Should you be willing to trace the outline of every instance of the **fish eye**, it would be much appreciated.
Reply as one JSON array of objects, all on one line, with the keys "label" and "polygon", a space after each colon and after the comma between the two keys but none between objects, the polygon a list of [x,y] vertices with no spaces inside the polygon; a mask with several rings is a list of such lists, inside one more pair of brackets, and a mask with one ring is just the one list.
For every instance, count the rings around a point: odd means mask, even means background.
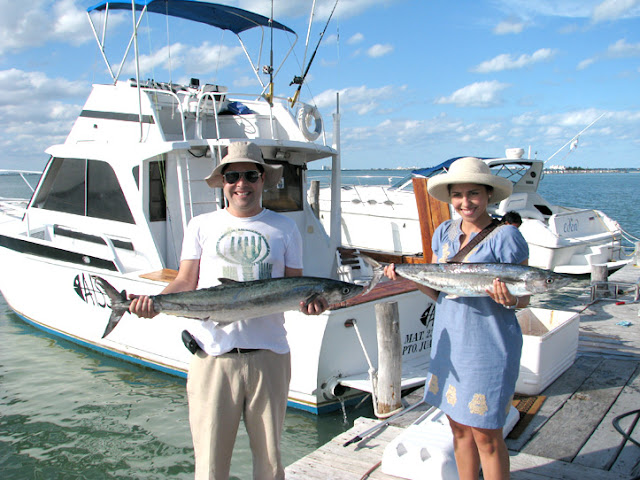
[{"label": "fish eye", "polygon": [[551,278],[548,278],[546,281],[547,284],[550,284],[554,282],[555,281]]},{"label": "fish eye", "polygon": [[343,294],[345,295],[349,294],[351,290],[350,287],[344,287],[342,291]]}]

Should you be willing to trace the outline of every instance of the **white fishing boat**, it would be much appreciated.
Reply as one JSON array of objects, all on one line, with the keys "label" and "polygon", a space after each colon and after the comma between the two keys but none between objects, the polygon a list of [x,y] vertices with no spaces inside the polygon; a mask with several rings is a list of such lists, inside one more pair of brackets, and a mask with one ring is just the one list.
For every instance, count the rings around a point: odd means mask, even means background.
[{"label": "white fishing boat", "polygon": [[[489,212],[499,218],[510,211],[516,211],[522,218],[520,229],[530,248],[529,265],[568,274],[590,274],[593,264],[606,264],[610,270],[618,269],[633,259],[624,247],[633,248],[633,240],[628,237],[617,222],[599,210],[553,205],[537,192],[543,175],[544,161],[524,158],[522,148],[507,149],[505,158],[483,158],[494,174],[507,178],[513,182],[513,194],[498,204],[490,205]],[[343,246],[364,250],[380,250],[401,255],[415,255],[423,252],[423,240],[429,246],[430,238],[424,238],[424,224],[421,229],[418,203],[425,203],[424,198],[417,203],[414,188],[414,178],[428,178],[444,172],[457,157],[434,167],[416,170],[409,176],[392,185],[342,185],[341,190],[341,221]],[[325,227],[330,228],[329,208],[332,190],[321,187],[319,195],[319,216]],[[450,209],[449,215],[455,219],[457,214]]]},{"label": "white fishing boat", "polygon": [[[228,6],[185,0],[103,1],[88,9],[88,17],[113,82],[95,85],[64,143],[48,148],[49,160],[31,198],[22,206],[19,201],[1,202],[0,233],[0,289],[10,307],[26,322],[91,349],[180,376],[186,376],[191,354],[182,343],[181,333],[196,321],[161,314],[153,319],[140,319],[127,313],[112,334],[102,338],[110,313],[107,297],[91,276],[100,276],[120,290],[142,294],[158,294],[177,273],[184,229],[193,216],[223,207],[223,192],[210,189],[204,180],[232,142],[250,139],[260,147],[266,162],[284,165],[284,177],[276,188],[265,192],[263,205],[294,219],[304,239],[304,275],[332,278],[343,277],[358,281],[358,271],[341,264],[339,228],[329,237],[307,202],[307,164],[323,159],[332,159],[333,184],[340,185],[339,121],[333,134],[334,146],[327,144],[320,113],[310,104],[294,109],[291,100],[274,97],[272,81],[262,82],[259,65],[250,65],[261,85],[254,92],[234,94],[222,86],[190,81],[187,85],[142,79],[138,70],[134,79],[120,80],[126,53],[118,70],[113,69],[105,52],[107,16],[123,9],[133,16],[133,31],[126,50],[136,46],[136,30],[144,16],[152,13],[195,21],[240,35],[254,28],[267,34],[295,35],[290,28],[261,15]],[[292,311],[284,314],[293,361],[289,404],[318,414],[340,406],[340,401],[353,400],[371,389],[371,379],[377,366],[375,302],[383,301],[398,302],[403,353],[403,388],[423,384],[430,343],[433,305],[426,296],[402,282],[380,284],[371,293],[311,317]],[[333,221],[338,225],[340,203],[339,190],[335,190]],[[134,48],[136,66],[138,62],[138,48]],[[271,65],[267,72],[278,72]]]}]

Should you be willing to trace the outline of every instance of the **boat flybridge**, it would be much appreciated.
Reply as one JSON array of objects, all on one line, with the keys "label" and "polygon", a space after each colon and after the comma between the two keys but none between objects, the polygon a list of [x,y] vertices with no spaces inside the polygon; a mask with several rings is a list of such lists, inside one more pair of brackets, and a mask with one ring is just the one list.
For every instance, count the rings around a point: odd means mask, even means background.
[{"label": "boat flybridge", "polygon": [[[537,192],[543,174],[544,164],[543,160],[523,158],[524,150],[518,147],[506,150],[506,156],[501,158],[482,158],[494,174],[509,179],[513,184],[513,193],[505,200],[489,206],[488,212],[499,219],[509,211],[516,211],[522,218],[521,232],[529,244],[530,254],[529,265],[568,274],[589,274],[594,264],[606,264],[609,270],[617,269],[630,262],[632,257],[626,254],[623,244],[624,234],[619,224],[599,210],[552,205]],[[426,197],[426,192],[415,192],[413,179],[420,178],[427,179],[445,172],[454,161],[462,157],[455,157],[433,167],[413,170],[411,175],[390,186],[370,185],[343,185],[341,189],[342,246],[364,250],[380,250],[399,255],[415,255],[430,250],[430,237],[425,236],[424,223],[433,223],[433,218],[420,218],[420,206],[437,201]],[[331,192],[329,188],[321,188],[319,198],[320,219],[329,230]],[[450,218],[457,218],[457,213],[449,207]]]},{"label": "boat flybridge", "polygon": [[[335,185],[340,185],[339,122],[335,121],[334,146],[328,144],[321,117],[315,106],[300,104],[296,113],[290,100],[273,96],[274,69],[267,69],[270,82],[263,82],[255,65],[251,67],[259,81],[260,91],[247,94],[230,93],[225,87],[192,79],[187,85],[141,79],[138,69],[134,79],[120,80],[127,55],[133,46],[136,66],[139,62],[136,31],[143,17],[152,13],[194,21],[239,34],[252,29],[296,36],[291,29],[266,17],[230,6],[186,0],[139,0],[131,1],[102,1],[87,11],[98,44],[113,82],[95,85],[64,143],[48,148],[49,161],[25,210],[20,214],[5,215],[0,223],[0,289],[10,307],[24,320],[44,330],[100,352],[185,377],[191,355],[182,343],[181,332],[197,321],[160,314],[153,319],[141,319],[127,313],[112,334],[102,338],[110,313],[107,297],[92,277],[100,276],[120,290],[142,294],[158,294],[177,273],[184,229],[193,216],[225,207],[221,190],[211,190],[204,181],[232,142],[251,140],[259,146],[267,163],[282,164],[284,173],[278,186],[264,193],[264,206],[294,219],[304,239],[304,275],[333,278],[349,269],[349,279],[357,281],[359,269],[343,266],[338,227],[330,237],[306,201],[307,163],[322,159],[332,159]],[[292,359],[292,376],[289,399],[291,406],[317,413],[340,407],[341,401],[358,400],[370,390],[377,363],[375,302],[382,301],[398,302],[403,350],[403,388],[424,383],[431,334],[433,303],[406,283],[380,284],[370,293],[311,317],[292,311],[285,314]],[[119,69],[113,69],[107,58],[105,34],[108,17],[123,10],[133,17],[133,30]],[[339,222],[340,197],[336,195],[334,221]]]}]

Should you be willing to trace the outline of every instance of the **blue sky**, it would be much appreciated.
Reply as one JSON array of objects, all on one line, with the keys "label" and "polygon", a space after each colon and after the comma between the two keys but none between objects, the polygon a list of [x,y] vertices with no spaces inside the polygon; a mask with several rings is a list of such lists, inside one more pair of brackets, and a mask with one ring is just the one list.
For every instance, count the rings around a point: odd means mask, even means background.
[{"label": "blue sky", "polygon": [[[581,136],[576,149],[563,148],[548,164],[590,167],[640,167],[640,0],[463,0],[454,2],[418,0],[340,0],[302,90],[301,100],[317,103],[330,132],[336,92],[340,92],[342,168],[390,168],[434,165],[448,158],[462,155],[501,156],[506,148],[521,147],[546,160],[594,120],[600,119]],[[109,82],[84,11],[98,0],[32,0],[28,2],[0,0],[0,168],[41,169],[48,159],[44,151],[50,144],[63,143],[93,84]],[[175,82],[198,76],[202,83],[219,83],[233,91],[261,91],[233,35],[180,22],[170,22],[168,37],[165,19],[156,15],[140,32],[144,78]],[[299,39],[292,56],[276,78],[275,94],[289,98],[295,92],[290,79],[302,72],[308,23],[313,0],[274,0],[275,19],[297,31]],[[314,49],[336,0],[317,0],[306,59]],[[116,39],[106,47],[119,47],[131,24],[130,16],[110,17],[110,32]],[[219,1],[269,15],[270,0]],[[134,76],[128,61],[124,78]],[[282,39],[276,38],[276,50],[281,50]],[[260,63],[269,63],[267,50]],[[123,54],[115,48],[112,60]]]}]

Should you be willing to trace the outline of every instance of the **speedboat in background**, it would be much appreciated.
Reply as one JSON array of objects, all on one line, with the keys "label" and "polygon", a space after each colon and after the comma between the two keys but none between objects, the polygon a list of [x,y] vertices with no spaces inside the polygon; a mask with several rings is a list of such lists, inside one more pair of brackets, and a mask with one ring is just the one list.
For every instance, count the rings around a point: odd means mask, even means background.
[{"label": "speedboat in background", "polygon": [[[505,158],[482,158],[494,174],[512,180],[514,193],[505,200],[489,206],[489,213],[499,218],[511,210],[519,213],[522,218],[520,229],[530,248],[529,265],[568,274],[590,274],[592,265],[605,263],[610,271],[619,268],[632,260],[623,247],[624,233],[618,223],[599,210],[575,208],[551,204],[537,192],[543,174],[544,162],[540,160],[523,158],[524,150],[519,148],[507,149]],[[407,177],[391,186],[369,185],[342,185],[341,190],[341,222],[343,246],[363,250],[380,250],[400,255],[414,255],[423,253],[424,240],[429,246],[431,238],[423,238],[414,183],[415,178],[429,178],[447,171],[452,162],[461,157],[455,157],[433,167],[415,170]],[[329,229],[328,217],[331,188],[319,188],[319,219]],[[449,207],[450,219],[458,215]]]}]

